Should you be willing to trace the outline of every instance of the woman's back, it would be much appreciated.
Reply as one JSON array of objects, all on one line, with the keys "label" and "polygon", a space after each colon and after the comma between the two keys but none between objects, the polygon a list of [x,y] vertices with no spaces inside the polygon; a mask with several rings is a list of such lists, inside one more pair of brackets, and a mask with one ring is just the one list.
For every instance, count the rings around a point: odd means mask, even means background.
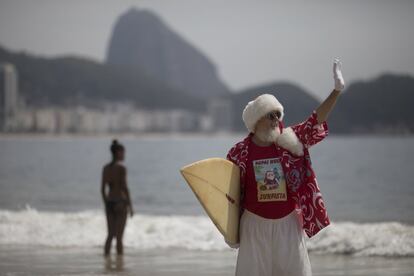
[{"label": "woman's back", "polygon": [[[106,256],[110,254],[111,243],[113,238],[116,237],[117,243],[117,254],[123,254],[123,246],[122,239],[126,221],[127,213],[129,210],[131,217],[133,214],[132,205],[129,194],[126,178],[126,169],[122,162],[124,159],[125,151],[124,147],[115,140],[114,140],[110,148],[112,155],[112,161],[103,167],[101,186],[101,192],[103,200],[104,201],[108,227],[108,235],[105,243],[104,252]],[[105,192],[109,186],[109,193]]]},{"label": "woman's back", "polygon": [[126,181],[125,182],[126,174],[126,169],[123,165],[118,162],[110,163],[104,166],[103,172],[103,176],[104,182],[108,184],[109,187],[108,200],[113,200],[128,199],[125,193]]}]

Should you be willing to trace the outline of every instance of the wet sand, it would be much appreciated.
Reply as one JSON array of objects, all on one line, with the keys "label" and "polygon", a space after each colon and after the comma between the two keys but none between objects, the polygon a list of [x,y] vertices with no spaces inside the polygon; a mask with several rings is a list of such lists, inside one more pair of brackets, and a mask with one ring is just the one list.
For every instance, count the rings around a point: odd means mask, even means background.
[{"label": "wet sand", "polygon": [[[7,246],[1,245],[0,250],[0,275],[104,275],[141,275],[158,276],[167,275],[171,276],[180,275],[234,275],[237,251],[227,251],[215,252],[191,251],[180,249],[157,250],[145,251],[133,250],[126,248],[126,254],[122,257],[117,257],[113,255],[109,258],[103,258],[100,248],[85,249],[81,248],[59,248],[39,247]],[[359,257],[343,255],[319,255],[310,253],[314,276],[331,275],[371,275],[386,276],[393,275],[414,275],[414,258]]]}]

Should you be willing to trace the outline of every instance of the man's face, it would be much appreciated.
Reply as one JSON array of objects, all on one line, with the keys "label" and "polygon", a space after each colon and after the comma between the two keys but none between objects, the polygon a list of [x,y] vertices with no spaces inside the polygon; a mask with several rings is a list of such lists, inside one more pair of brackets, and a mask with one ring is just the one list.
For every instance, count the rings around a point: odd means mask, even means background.
[{"label": "man's face", "polygon": [[261,118],[256,124],[255,132],[256,131],[267,131],[272,130],[278,127],[279,123],[280,113],[279,111],[274,111],[270,112]]},{"label": "man's face", "polygon": [[255,130],[256,132],[259,131],[269,131],[275,129],[277,126],[278,128],[278,121],[276,120],[269,120],[266,116],[264,117],[263,117],[257,122]]},{"label": "man's face", "polygon": [[279,121],[278,117],[280,117],[280,115],[275,112],[270,112],[263,117],[256,123],[255,130],[255,134],[258,138],[264,142],[275,142],[277,137],[280,135],[279,126]]}]

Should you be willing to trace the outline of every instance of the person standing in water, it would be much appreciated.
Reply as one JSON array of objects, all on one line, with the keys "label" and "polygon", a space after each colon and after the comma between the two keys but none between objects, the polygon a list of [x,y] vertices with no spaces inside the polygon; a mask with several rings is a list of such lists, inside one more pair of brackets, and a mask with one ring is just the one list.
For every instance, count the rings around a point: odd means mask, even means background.
[{"label": "person standing in water", "polygon": [[240,239],[240,244],[228,244],[232,247],[239,248],[236,269],[236,276],[272,276],[311,276],[312,272],[304,235],[304,231],[309,238],[315,235],[330,223],[323,199],[318,186],[315,173],[311,165],[309,148],[321,141],[328,135],[328,126],[326,121],[345,85],[340,68],[340,60],[335,60],[333,66],[334,88],[330,94],[316,110],[303,122],[287,128],[283,126],[284,107],[273,94],[263,94],[248,103],[242,113],[242,117],[249,134],[244,140],[236,144],[229,152],[227,158],[240,168],[241,207],[243,212],[241,216],[239,229]]},{"label": "person standing in water", "polygon": [[[126,179],[127,179],[127,172],[126,168],[122,163],[125,156],[125,151],[124,146],[120,144],[117,140],[113,140],[110,150],[112,155],[112,161],[103,167],[101,191],[105,207],[107,221],[108,233],[104,248],[104,255],[107,256],[110,254],[112,240],[115,236],[117,244],[116,246],[118,255],[123,255],[123,245],[122,241],[124,229],[126,224],[127,213],[129,212],[132,218],[133,214],[133,210]],[[107,194],[106,187],[110,188]]]}]

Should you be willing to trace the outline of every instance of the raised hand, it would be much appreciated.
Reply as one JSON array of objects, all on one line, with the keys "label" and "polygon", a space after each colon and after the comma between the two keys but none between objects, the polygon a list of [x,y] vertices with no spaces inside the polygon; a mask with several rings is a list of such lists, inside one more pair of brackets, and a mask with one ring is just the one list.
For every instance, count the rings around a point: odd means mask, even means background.
[{"label": "raised hand", "polygon": [[344,89],[345,85],[341,70],[341,63],[339,59],[335,57],[333,65],[334,83],[334,89],[337,91],[341,91]]}]

